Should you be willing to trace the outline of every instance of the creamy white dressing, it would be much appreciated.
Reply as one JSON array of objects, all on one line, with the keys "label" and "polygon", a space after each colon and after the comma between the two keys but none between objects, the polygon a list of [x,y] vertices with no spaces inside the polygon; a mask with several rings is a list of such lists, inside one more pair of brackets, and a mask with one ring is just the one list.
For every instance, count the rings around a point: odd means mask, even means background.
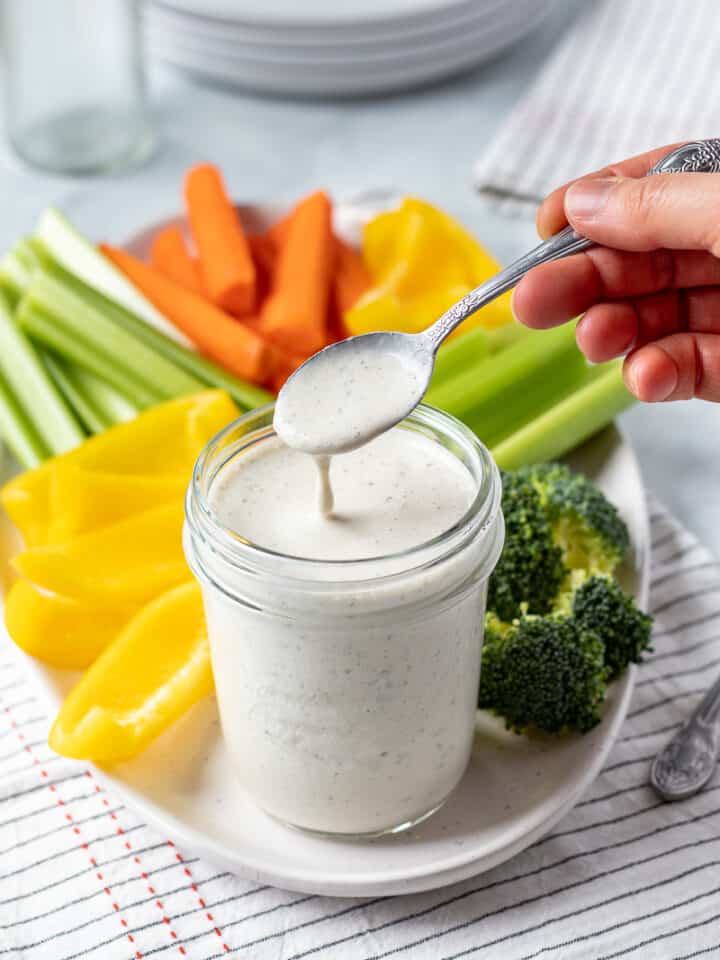
[{"label": "creamy white dressing", "polygon": [[398,422],[420,402],[425,386],[418,367],[388,350],[380,350],[364,346],[360,340],[354,342],[352,349],[338,350],[331,348],[314,357],[288,380],[279,394],[274,415],[274,429],[287,446],[312,454],[332,454],[350,451],[370,441]]},{"label": "creamy white dressing", "polygon": [[[423,433],[398,427],[357,450],[333,458],[329,467],[336,501],[332,515],[324,515],[315,502],[317,470],[312,458],[269,437],[229,461],[216,475],[209,492],[210,505],[218,521],[254,545],[283,554],[258,577],[225,566],[214,552],[203,554],[210,576],[202,582],[212,657],[225,740],[246,789],[265,810],[294,825],[329,833],[364,834],[411,824],[441,804],[462,777],[472,749],[487,572],[498,552],[503,529],[494,524],[449,553],[433,540],[465,518],[477,492],[477,479],[455,454]],[[307,566],[320,561],[363,560],[372,566],[364,574],[338,566]],[[401,552],[425,545],[412,559]]]},{"label": "creamy white dressing", "polygon": [[396,427],[356,451],[334,457],[328,466],[334,499],[332,514],[316,507],[317,469],[311,457],[273,441],[235,461],[224,469],[212,487],[210,503],[220,522],[258,546],[289,555],[322,560],[358,560],[402,552],[430,540],[452,527],[467,511],[475,495],[474,482],[466,467],[448,450],[417,432]]}]

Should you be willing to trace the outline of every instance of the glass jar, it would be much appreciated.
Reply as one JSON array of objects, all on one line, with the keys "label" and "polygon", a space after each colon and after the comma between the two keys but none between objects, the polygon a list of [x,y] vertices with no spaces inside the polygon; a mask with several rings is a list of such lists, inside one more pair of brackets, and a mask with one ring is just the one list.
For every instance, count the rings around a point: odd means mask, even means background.
[{"label": "glass jar", "polygon": [[462,777],[470,757],[474,732],[487,582],[502,547],[501,485],[498,470],[485,447],[457,420],[430,407],[421,407],[401,425],[443,445],[467,467],[477,491],[469,510],[455,526],[433,540],[388,557],[349,561],[320,561],[287,556],[264,549],[222,526],[210,506],[210,490],[227,467],[275,438],[272,406],[240,418],[209,443],[197,462],[186,503],[185,553],[203,592],[221,722],[229,754],[247,791],[265,811],[288,824],[325,834],[372,835],[407,828],[438,809]]},{"label": "glass jar", "polygon": [[138,160],[151,150],[152,137],[146,101],[138,0],[2,0],[0,7],[0,36],[4,65],[3,84],[7,133],[16,152],[30,164],[53,171],[76,174],[106,171]]}]

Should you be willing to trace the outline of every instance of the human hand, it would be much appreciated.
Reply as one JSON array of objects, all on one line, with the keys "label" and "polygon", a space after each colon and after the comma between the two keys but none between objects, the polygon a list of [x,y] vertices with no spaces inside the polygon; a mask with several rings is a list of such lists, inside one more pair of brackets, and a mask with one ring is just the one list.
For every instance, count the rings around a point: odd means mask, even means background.
[{"label": "human hand", "polygon": [[720,174],[665,174],[644,178],[646,172],[672,149],[672,144],[608,167],[555,190],[541,205],[536,220],[541,237],[548,237],[569,223],[579,232],[602,246],[535,268],[520,281],[513,294],[513,310],[519,321],[533,328],[549,328],[583,314],[577,328],[577,343],[591,362],[603,362],[625,354],[624,375],[627,387],[638,399],[649,402],[697,397],[720,402]]}]

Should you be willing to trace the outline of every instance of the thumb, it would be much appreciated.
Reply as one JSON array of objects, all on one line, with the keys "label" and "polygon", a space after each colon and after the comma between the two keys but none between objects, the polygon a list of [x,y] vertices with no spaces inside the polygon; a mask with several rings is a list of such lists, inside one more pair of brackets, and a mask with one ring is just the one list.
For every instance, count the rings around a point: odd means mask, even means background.
[{"label": "thumb", "polygon": [[564,200],[565,212],[569,222],[578,232],[600,244],[624,250],[643,251],[661,248],[705,250],[720,257],[720,173],[672,173],[640,178],[617,177],[579,180],[567,189]]}]

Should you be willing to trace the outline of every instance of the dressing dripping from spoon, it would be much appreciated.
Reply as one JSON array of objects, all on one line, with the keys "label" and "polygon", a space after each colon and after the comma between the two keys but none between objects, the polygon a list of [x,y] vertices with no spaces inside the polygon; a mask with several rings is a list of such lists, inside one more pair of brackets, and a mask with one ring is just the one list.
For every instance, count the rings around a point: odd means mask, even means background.
[{"label": "dressing dripping from spoon", "polygon": [[334,506],[334,496],[330,478],[330,469],[331,457],[328,455],[316,455],[314,458],[319,474],[318,495],[318,508],[320,513],[323,518],[331,518]]},{"label": "dressing dripping from spoon", "polygon": [[340,343],[352,343],[352,348],[341,350],[328,348],[311,358],[287,382],[278,396],[274,417],[274,426],[277,434],[286,445],[312,455],[318,468],[319,484],[318,501],[321,515],[331,517],[334,500],[330,480],[330,468],[332,455],[349,452],[367,443],[394,425],[420,402],[424,390],[417,366],[391,350],[376,350],[372,343],[365,345],[366,336]]}]

